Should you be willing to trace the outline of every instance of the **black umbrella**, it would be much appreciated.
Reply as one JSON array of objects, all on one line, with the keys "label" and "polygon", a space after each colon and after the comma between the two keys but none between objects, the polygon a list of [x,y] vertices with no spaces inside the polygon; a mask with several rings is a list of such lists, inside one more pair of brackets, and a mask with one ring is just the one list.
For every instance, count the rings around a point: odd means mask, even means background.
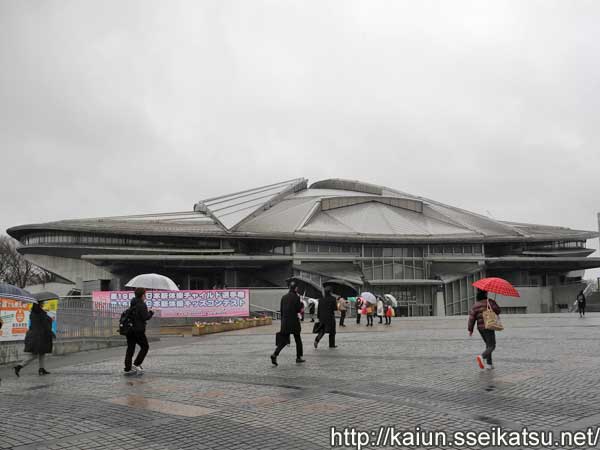
[{"label": "black umbrella", "polygon": [[9,284],[4,283],[0,283],[0,297],[8,299],[21,301],[29,303],[37,303],[37,300],[32,294],[25,290]]},{"label": "black umbrella", "polygon": [[59,296],[53,292],[45,291],[46,292],[42,292],[34,294],[33,293],[33,297],[36,298],[39,303],[50,300],[55,300],[59,299]]},{"label": "black umbrella", "polygon": [[336,279],[332,279],[323,283],[324,287],[330,286],[333,293],[334,293],[345,298],[358,296],[358,292],[351,283],[344,280]]},{"label": "black umbrella", "polygon": [[294,281],[299,288],[299,294],[312,298],[316,298],[319,299],[323,297],[323,291],[321,286],[317,283],[309,279],[297,276],[295,276],[285,280],[289,283]]}]

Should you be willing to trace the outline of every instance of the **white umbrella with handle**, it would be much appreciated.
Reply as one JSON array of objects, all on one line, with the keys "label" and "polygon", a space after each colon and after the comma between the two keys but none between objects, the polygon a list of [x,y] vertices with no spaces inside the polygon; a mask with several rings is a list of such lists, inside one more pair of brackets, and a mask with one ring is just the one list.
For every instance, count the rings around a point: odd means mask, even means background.
[{"label": "white umbrella with handle", "polygon": [[137,288],[143,288],[151,290],[155,290],[178,291],[179,289],[177,285],[169,278],[165,276],[153,273],[148,274],[142,274],[135,277],[129,281],[126,285],[126,287]]},{"label": "white umbrella with handle", "polygon": [[377,303],[377,299],[375,295],[369,292],[362,292],[360,295],[360,297],[368,303],[372,304],[376,304]]}]

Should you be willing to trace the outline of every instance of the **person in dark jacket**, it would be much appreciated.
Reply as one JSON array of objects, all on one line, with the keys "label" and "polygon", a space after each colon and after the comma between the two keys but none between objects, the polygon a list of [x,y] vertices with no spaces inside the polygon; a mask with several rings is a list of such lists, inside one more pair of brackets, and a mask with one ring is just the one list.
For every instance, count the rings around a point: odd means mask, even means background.
[{"label": "person in dark jacket", "polygon": [[274,352],[270,357],[273,365],[277,366],[277,358],[283,348],[289,344],[290,335],[293,335],[296,343],[296,363],[304,363],[303,354],[303,347],[301,337],[301,325],[299,316],[301,313],[303,306],[298,293],[298,288],[295,282],[292,281],[289,286],[289,292],[281,298],[280,306],[281,320],[281,328],[278,334],[281,339]]},{"label": "person in dark jacket", "polygon": [[329,333],[329,348],[336,348],[335,341],[336,327],[335,312],[337,309],[337,302],[331,293],[331,289],[328,285],[325,289],[325,294],[323,299],[319,302],[318,317],[320,325],[320,329],[314,342],[314,349],[318,348],[318,344],[323,337],[325,333]]},{"label": "person in dark jacket", "polygon": [[[145,302],[145,297],[146,289],[142,288],[135,288],[135,296],[130,303],[130,309],[132,317],[133,326],[130,332],[126,335],[127,343],[127,348],[125,358],[125,366],[124,371],[125,375],[139,374],[143,373],[142,364],[149,350],[149,346],[146,334],[146,322],[151,319],[154,313],[153,311],[149,311]],[[137,344],[140,348],[132,367],[132,361]]]},{"label": "person in dark jacket", "polygon": [[314,317],[315,313],[315,305],[314,301],[310,303],[309,308],[309,313],[311,318],[311,322],[313,322],[315,321]]},{"label": "person in dark jacket", "polygon": [[486,329],[483,317],[483,313],[489,306],[498,316],[502,311],[494,299],[488,299],[487,291],[477,290],[477,300],[473,305],[469,313],[468,326],[469,336],[472,336],[475,324],[476,324],[479,332],[486,345],[486,349],[480,356],[478,355],[476,359],[477,363],[481,369],[484,369],[484,359],[488,369],[493,369],[492,354],[496,346],[495,331]]},{"label": "person in dark jacket", "polygon": [[356,322],[359,326],[360,325],[361,319],[361,311],[364,305],[364,300],[363,302],[362,298],[358,297],[355,304],[356,306]]},{"label": "person in dark jacket", "polygon": [[576,300],[577,298],[578,311],[580,315],[580,318],[585,316],[586,298],[584,294],[584,290],[581,290],[577,296]]},{"label": "person in dark jacket", "polygon": [[14,367],[15,374],[18,378],[22,369],[31,363],[34,359],[38,359],[38,371],[39,375],[48,375],[49,373],[45,368],[45,354],[52,353],[54,333],[52,331],[52,320],[43,309],[40,303],[32,305],[30,316],[30,325],[25,337],[25,347],[24,352],[32,354],[31,356],[20,364]]}]

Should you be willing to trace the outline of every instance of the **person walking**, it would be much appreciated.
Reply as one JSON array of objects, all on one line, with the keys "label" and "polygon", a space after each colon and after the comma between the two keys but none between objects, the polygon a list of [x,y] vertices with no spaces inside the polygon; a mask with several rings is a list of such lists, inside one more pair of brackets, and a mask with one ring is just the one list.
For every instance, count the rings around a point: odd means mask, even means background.
[{"label": "person walking", "polygon": [[[143,374],[142,364],[149,350],[149,346],[146,334],[146,322],[152,318],[155,312],[149,311],[145,302],[145,297],[146,289],[142,288],[135,288],[135,296],[130,303],[130,312],[133,324],[132,329],[126,334],[127,344],[125,359],[124,375]],[[136,347],[138,344],[140,349],[132,366],[132,362]]]},{"label": "person walking", "polygon": [[18,378],[22,369],[27,366],[34,360],[38,359],[38,374],[41,376],[50,374],[45,368],[45,354],[52,353],[54,333],[52,331],[52,320],[43,308],[41,303],[32,304],[30,315],[30,325],[24,340],[25,345],[24,352],[32,355],[19,364],[14,367],[15,374]]},{"label": "person walking", "polygon": [[328,285],[325,289],[325,293],[324,298],[320,301],[318,311],[318,317],[320,325],[320,330],[314,342],[314,348],[317,349],[320,341],[323,337],[325,333],[329,333],[329,348],[336,348],[335,339],[336,329],[335,312],[337,308],[337,303],[335,298],[331,293],[331,289]]},{"label": "person walking", "polygon": [[309,306],[309,313],[311,318],[311,322],[315,322],[314,316],[315,314],[315,303],[316,302],[312,301]]},{"label": "person walking", "polygon": [[581,290],[577,296],[577,302],[578,310],[580,318],[585,316],[586,300],[586,298],[584,294],[584,290]]},{"label": "person walking", "polygon": [[340,296],[338,300],[338,309],[340,312],[340,320],[339,324],[341,328],[346,326],[344,323],[346,315],[348,305],[347,300],[343,297]]},{"label": "person walking", "polygon": [[[476,296],[477,301],[473,305],[470,311],[468,321],[468,328],[469,336],[472,336],[475,324],[482,338],[486,345],[485,351],[476,357],[477,364],[482,370],[485,366],[488,369],[493,369],[492,354],[496,347],[495,331],[486,329],[483,314],[488,308],[488,307],[498,315],[501,313],[501,309],[494,299],[489,299],[486,291],[478,290]],[[484,367],[484,360],[486,364]]]},{"label": "person walking", "polygon": [[384,311],[384,304],[381,298],[378,297],[377,302],[377,315],[379,318],[379,324],[381,324],[383,323]]},{"label": "person walking", "polygon": [[281,327],[277,337],[278,343],[274,352],[270,357],[273,365],[278,366],[277,358],[283,348],[290,343],[290,335],[293,335],[296,343],[296,363],[304,363],[303,354],[303,346],[301,336],[301,325],[299,316],[303,306],[298,293],[298,287],[293,280],[289,286],[289,292],[281,298],[280,306],[281,320]]}]

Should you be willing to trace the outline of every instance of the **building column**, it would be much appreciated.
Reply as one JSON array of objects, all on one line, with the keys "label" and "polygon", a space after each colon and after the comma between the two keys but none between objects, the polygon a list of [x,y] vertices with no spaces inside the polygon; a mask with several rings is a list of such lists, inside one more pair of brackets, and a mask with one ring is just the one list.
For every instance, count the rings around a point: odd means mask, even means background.
[{"label": "building column", "polygon": [[434,315],[439,316],[446,316],[445,306],[444,291],[441,287],[437,289],[435,297],[435,302]]}]

